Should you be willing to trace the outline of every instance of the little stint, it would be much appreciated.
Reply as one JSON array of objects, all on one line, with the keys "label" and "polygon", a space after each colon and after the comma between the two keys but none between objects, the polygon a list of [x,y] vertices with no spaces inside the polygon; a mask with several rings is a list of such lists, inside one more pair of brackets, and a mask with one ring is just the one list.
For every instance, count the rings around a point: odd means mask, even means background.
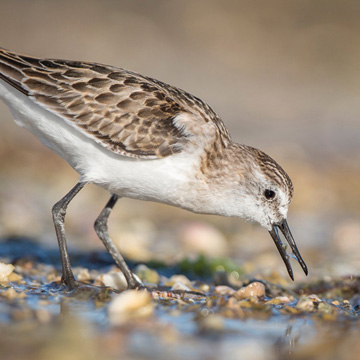
[{"label": "little stint", "polygon": [[182,90],[151,78],[123,69],[90,62],[35,58],[0,49],[0,97],[9,106],[16,123],[33,133],[41,142],[59,155],[80,174],[79,182],[52,208],[53,218],[62,261],[62,280],[70,289],[78,286],[72,271],[67,250],[64,223],[67,206],[77,193],[88,183],[97,184],[111,193],[111,197],[95,222],[95,230],[114,260],[126,277],[129,289],[143,286],[129,269],[119,251],[112,242],[108,234],[107,220],[112,209],[119,198],[124,197],[158,202],[183,208],[198,213],[238,217],[259,223],[269,231],[284,262],[290,277],[294,279],[285,244],[280,239],[279,230],[283,233],[295,257],[306,274],[308,270],[298,250],[286,220],[289,205],[293,196],[293,185],[288,175],[273,159],[261,151],[249,146],[234,143],[221,119],[208,105],[198,98]]}]

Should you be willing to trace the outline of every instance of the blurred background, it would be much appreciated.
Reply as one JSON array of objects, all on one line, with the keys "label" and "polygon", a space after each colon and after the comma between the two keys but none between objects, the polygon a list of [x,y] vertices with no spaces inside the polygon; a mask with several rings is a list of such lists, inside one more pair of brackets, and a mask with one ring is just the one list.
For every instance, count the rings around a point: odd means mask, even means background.
[{"label": "blurred background", "polygon": [[[295,196],[289,212],[289,221],[293,234],[310,270],[309,279],[330,275],[359,275],[360,265],[360,43],[360,5],[358,1],[305,0],[283,1],[196,0],[188,1],[172,0],[85,0],[74,1],[24,0],[1,0],[0,46],[31,56],[93,61],[126,68],[182,88],[208,102],[222,118],[236,141],[262,149],[277,160],[286,170],[294,182]],[[245,223],[241,220],[197,215],[163,205],[124,199],[118,203],[111,217],[110,233],[127,257],[140,261],[159,259],[171,263],[200,252],[215,257],[228,256],[254,274],[278,271],[285,276],[286,270],[268,233],[257,225]],[[0,103],[0,237],[26,236],[56,247],[56,241],[51,218],[51,207],[78,181],[78,176],[63,160],[46,148],[28,132],[16,126],[7,107]],[[102,245],[96,237],[92,224],[110,196],[103,190],[91,185],[83,190],[70,205],[66,222],[70,248],[101,249]],[[294,265],[296,279],[305,280],[298,266]]]}]

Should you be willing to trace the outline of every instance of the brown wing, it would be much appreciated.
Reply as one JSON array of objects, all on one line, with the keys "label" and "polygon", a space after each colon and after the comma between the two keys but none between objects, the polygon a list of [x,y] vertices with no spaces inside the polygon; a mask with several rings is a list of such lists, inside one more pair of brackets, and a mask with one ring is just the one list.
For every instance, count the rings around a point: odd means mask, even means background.
[{"label": "brown wing", "polygon": [[192,134],[190,129],[174,121],[177,116],[183,114],[194,116],[194,121],[209,123],[221,133],[224,141],[228,140],[228,133],[222,122],[210,107],[195,97],[181,90],[147,77],[126,70],[94,63],[60,60],[40,59],[16,54],[0,48],[0,78],[31,98],[41,106],[64,119],[73,126],[81,129],[85,134],[113,152],[127,156],[146,158],[164,157],[182,151]]}]

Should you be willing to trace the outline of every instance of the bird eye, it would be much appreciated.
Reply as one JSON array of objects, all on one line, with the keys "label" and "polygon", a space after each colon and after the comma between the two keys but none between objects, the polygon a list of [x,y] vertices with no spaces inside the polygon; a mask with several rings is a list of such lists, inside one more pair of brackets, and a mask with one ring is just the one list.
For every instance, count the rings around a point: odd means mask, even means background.
[{"label": "bird eye", "polygon": [[270,200],[274,198],[276,194],[275,193],[273,190],[267,189],[264,192],[264,197],[265,195],[266,199]]}]

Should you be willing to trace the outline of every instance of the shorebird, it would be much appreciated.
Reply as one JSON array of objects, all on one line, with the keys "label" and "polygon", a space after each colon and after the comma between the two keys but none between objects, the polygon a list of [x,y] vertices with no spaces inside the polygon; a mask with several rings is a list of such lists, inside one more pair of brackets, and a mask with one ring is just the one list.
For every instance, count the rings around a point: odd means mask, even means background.
[{"label": "shorebird", "polygon": [[[286,266],[289,276],[294,279],[289,257],[295,257],[306,275],[307,267],[298,250],[286,220],[289,205],[293,196],[293,186],[289,177],[280,165],[262,151],[249,146],[234,143],[220,117],[202,100],[182,90],[146,76],[120,68],[90,62],[35,58],[0,49],[0,97],[9,107],[16,123],[33,133],[41,142],[59,155],[80,174],[79,182],[60,200],[51,208],[62,262],[62,280],[70,289],[79,286],[72,272],[67,249],[64,224],[67,205],[86,184],[93,183],[109,191],[111,197],[95,222],[95,231],[126,278],[129,288],[140,288],[142,284],[129,269],[122,256],[109,237],[107,221],[111,211],[119,198],[126,197],[169,204],[198,213],[237,217],[256,222],[268,230]],[[281,241],[279,230],[283,233],[292,251],[290,256],[286,251],[286,245]]]}]

